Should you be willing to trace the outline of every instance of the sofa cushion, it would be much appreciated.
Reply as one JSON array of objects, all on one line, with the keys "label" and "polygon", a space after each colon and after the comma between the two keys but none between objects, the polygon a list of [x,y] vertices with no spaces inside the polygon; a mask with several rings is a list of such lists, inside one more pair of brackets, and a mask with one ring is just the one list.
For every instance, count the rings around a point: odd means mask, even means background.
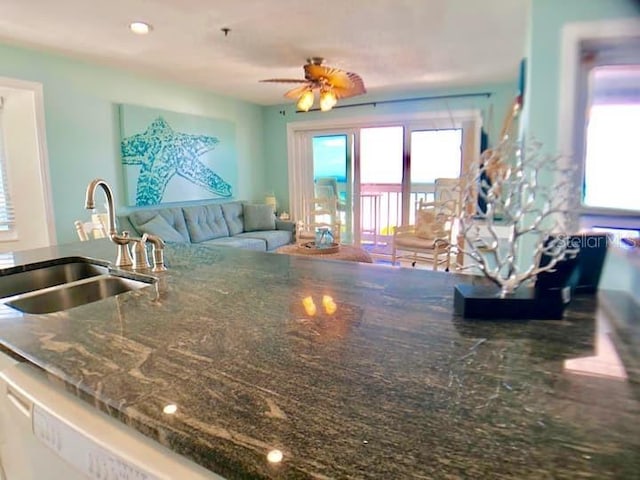
[{"label": "sofa cushion", "polygon": [[204,245],[224,246],[240,248],[249,250],[265,252],[267,245],[265,240],[254,238],[244,238],[240,236],[234,236],[232,237],[222,237],[204,242]]},{"label": "sofa cushion", "polygon": [[272,251],[284,245],[291,243],[292,239],[292,233],[285,230],[273,230],[269,231],[263,231],[245,232],[234,237],[235,238],[246,238],[259,239],[266,242],[266,248],[268,251]]},{"label": "sofa cushion", "polygon": [[229,230],[225,221],[220,204],[210,204],[207,205],[183,207],[184,217],[186,224],[192,243],[198,243],[217,238],[229,236]]},{"label": "sofa cushion", "polygon": [[182,208],[164,208],[160,209],[156,209],[140,210],[133,212],[129,215],[129,219],[132,225],[140,232],[140,226],[146,223],[158,215],[164,218],[170,226],[174,228],[183,238],[182,242],[190,242],[190,237],[186,225]]},{"label": "sofa cushion", "polygon": [[142,234],[137,229],[132,223],[128,215],[124,215],[122,216],[117,216],[116,222],[117,230],[118,232],[129,231],[132,236],[138,236]]},{"label": "sofa cushion", "polygon": [[160,215],[157,215],[138,227],[139,232],[143,234],[146,233],[156,235],[163,239],[165,242],[172,243],[180,243],[185,241],[181,234],[176,230]]},{"label": "sofa cushion", "polygon": [[236,235],[243,232],[244,230],[243,204],[240,202],[229,202],[221,204],[222,212],[231,236]]},{"label": "sofa cushion", "polygon": [[275,217],[272,206],[264,204],[243,204],[244,224],[244,232],[275,230]]}]

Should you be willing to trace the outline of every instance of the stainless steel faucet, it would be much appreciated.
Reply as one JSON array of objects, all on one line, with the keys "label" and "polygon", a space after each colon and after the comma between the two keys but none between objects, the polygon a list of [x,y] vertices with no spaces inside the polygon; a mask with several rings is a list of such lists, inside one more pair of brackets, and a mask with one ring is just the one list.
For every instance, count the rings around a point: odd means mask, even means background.
[{"label": "stainless steel faucet", "polygon": [[[132,268],[135,270],[146,270],[150,268],[146,254],[146,241],[148,240],[154,246],[152,251],[154,262],[152,272],[160,272],[166,270],[163,256],[164,242],[160,237],[146,233],[141,239],[129,237],[129,231],[124,231],[119,235],[116,228],[114,198],[112,190],[105,180],[99,179],[94,179],[89,184],[86,191],[85,208],[91,210],[95,207],[95,191],[99,185],[104,190],[107,201],[108,233],[110,240],[117,245],[117,253],[115,266],[119,268]],[[134,243],[134,258],[132,258],[129,246],[130,243]]]},{"label": "stainless steel faucet", "polygon": [[148,259],[146,245],[148,234],[144,233],[140,239],[132,239],[133,244],[132,248],[133,270],[148,270],[150,266]]},{"label": "stainless steel faucet", "polygon": [[153,263],[152,272],[159,272],[164,271],[167,269],[164,263],[164,249],[165,243],[162,238],[156,235],[151,234],[147,234],[147,239],[152,245],[152,251]]}]

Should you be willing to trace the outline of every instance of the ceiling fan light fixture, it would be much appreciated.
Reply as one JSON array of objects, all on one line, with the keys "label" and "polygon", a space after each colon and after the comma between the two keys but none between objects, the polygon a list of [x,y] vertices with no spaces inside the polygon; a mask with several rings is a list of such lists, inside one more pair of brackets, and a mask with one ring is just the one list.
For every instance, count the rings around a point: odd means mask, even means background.
[{"label": "ceiling fan light fixture", "polygon": [[314,92],[310,89],[306,89],[300,96],[297,102],[297,108],[302,111],[307,112],[312,106],[314,102]]},{"label": "ceiling fan light fixture", "polygon": [[305,75],[303,79],[281,78],[273,78],[259,81],[264,82],[288,83],[300,85],[285,92],[284,97],[291,100],[295,101],[298,111],[308,112],[313,105],[316,90],[319,91],[320,110],[325,112],[331,110],[337,103],[337,98],[348,98],[366,93],[366,89],[361,77],[355,73],[324,65],[323,59],[319,57],[311,57],[303,67]]},{"label": "ceiling fan light fixture", "polygon": [[320,111],[329,111],[335,106],[337,102],[337,98],[334,92],[331,87],[323,87],[320,92]]}]

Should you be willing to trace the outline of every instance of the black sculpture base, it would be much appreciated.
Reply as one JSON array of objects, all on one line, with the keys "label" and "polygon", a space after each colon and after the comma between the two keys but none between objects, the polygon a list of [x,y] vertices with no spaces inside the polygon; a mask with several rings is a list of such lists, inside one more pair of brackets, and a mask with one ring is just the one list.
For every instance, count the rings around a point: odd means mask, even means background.
[{"label": "black sculpture base", "polygon": [[517,320],[534,319],[559,319],[563,317],[564,310],[570,299],[570,287],[547,290],[537,290],[532,287],[520,287],[511,295],[505,298],[500,298],[498,286],[460,284],[455,286],[454,295],[454,309],[455,313],[465,318],[498,320],[511,319]]}]

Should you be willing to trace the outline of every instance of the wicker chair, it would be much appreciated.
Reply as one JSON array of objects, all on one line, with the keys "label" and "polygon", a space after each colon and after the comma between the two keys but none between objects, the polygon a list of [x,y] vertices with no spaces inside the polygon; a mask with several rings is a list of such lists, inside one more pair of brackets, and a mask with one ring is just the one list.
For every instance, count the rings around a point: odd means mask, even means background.
[{"label": "wicker chair", "polygon": [[416,225],[402,225],[396,228],[393,235],[392,264],[396,265],[397,261],[403,259],[411,261],[413,267],[418,262],[427,262],[433,264],[433,270],[438,270],[439,266],[444,266],[445,271],[449,271],[452,248],[452,232],[456,216],[457,204],[456,200],[449,200],[442,202],[426,202],[420,200],[416,213]]},{"label": "wicker chair", "polygon": [[108,236],[108,222],[107,215],[94,213],[92,217],[91,221],[85,221],[77,220],[73,222],[80,241],[86,241],[94,239],[104,238]]}]

